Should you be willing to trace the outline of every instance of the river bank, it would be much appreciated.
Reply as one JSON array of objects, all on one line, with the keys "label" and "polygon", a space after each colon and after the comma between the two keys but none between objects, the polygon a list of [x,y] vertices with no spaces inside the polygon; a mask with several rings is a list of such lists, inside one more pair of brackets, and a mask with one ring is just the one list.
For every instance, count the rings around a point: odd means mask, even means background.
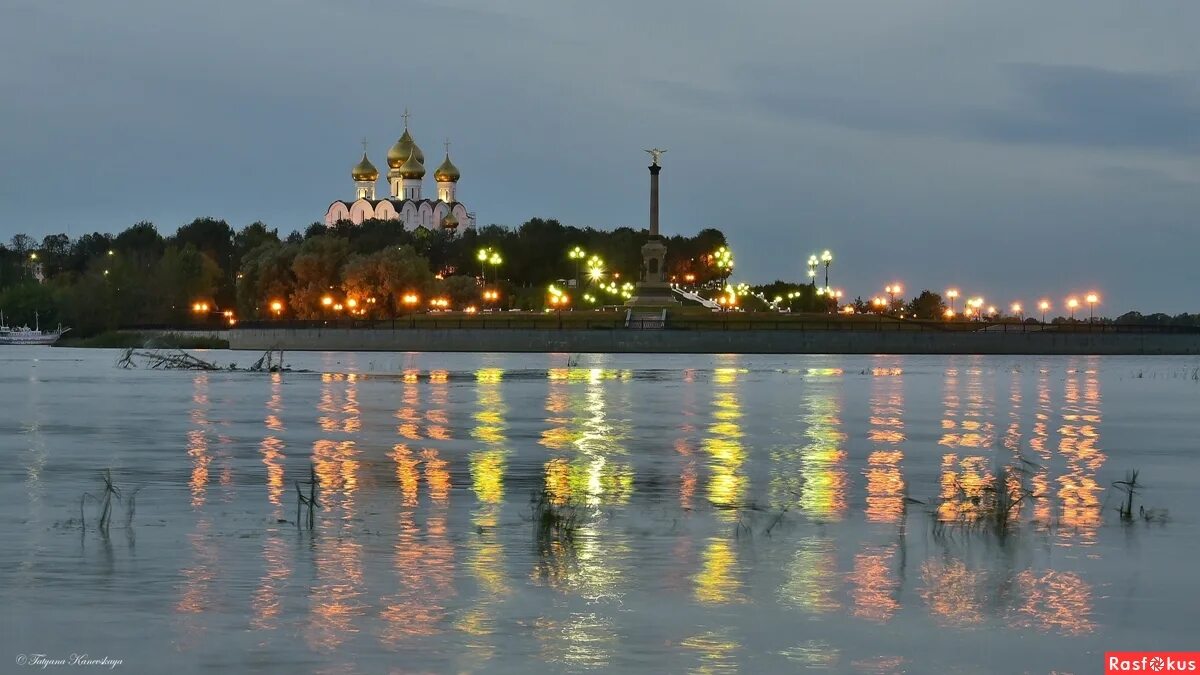
[{"label": "river bank", "polygon": [[947,332],[895,330],[761,330],[752,328],[735,330],[479,328],[335,327],[278,328],[254,327],[227,331],[231,349],[260,350],[275,348],[294,351],[499,352],[528,353],[556,352],[579,353],[650,353],[673,354],[700,353],[771,354],[932,354],[1123,355],[1200,355],[1200,333],[1005,331]]}]

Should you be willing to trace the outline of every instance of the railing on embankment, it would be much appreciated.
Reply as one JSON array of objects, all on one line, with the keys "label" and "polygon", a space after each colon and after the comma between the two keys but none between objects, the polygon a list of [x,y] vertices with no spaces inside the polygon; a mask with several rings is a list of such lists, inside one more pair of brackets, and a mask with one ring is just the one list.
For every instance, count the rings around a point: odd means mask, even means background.
[{"label": "railing on embankment", "polygon": [[749,320],[736,316],[671,319],[626,327],[617,317],[588,317],[581,314],[482,318],[475,316],[425,316],[380,320],[278,321],[239,323],[229,336],[234,349],[264,349],[426,351],[696,353],[997,354],[1200,354],[1200,328],[1176,326],[1140,326],[1095,323],[1051,324],[1030,323],[934,322],[859,319]]}]

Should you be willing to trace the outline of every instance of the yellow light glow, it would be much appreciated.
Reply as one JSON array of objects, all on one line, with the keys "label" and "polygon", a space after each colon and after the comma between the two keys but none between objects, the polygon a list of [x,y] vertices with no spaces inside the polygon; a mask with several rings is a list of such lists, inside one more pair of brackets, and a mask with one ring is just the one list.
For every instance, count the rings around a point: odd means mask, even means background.
[{"label": "yellow light glow", "polygon": [[283,310],[283,305],[281,301],[276,300],[271,302],[270,308],[274,313],[278,314]]},{"label": "yellow light glow", "polygon": [[1099,302],[1099,296],[1095,293],[1089,293],[1086,297],[1086,301],[1090,304],[1095,304]]},{"label": "yellow light glow", "polygon": [[1067,306],[1071,309],[1076,309],[1079,305],[1079,301],[1075,298],[1069,298],[1067,301]]},{"label": "yellow light glow", "polygon": [[351,298],[346,301],[346,306],[353,309],[353,308],[357,307],[357,302],[355,299]]},{"label": "yellow light glow", "polygon": [[327,295],[321,298],[321,304],[326,307],[332,306],[334,303],[333,297]]}]

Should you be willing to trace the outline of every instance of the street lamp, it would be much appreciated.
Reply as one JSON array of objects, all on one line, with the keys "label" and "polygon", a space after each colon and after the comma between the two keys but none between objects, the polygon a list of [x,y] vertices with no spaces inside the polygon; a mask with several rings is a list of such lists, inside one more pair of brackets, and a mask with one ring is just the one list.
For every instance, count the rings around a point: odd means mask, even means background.
[{"label": "street lamp", "polygon": [[902,286],[898,283],[885,286],[885,291],[889,296],[890,300],[889,305],[889,310],[893,309],[895,305],[895,296],[901,294],[903,290]]},{"label": "street lamp", "polygon": [[1010,309],[1015,317],[1020,321],[1022,314],[1022,306],[1019,302],[1015,302],[1011,305]]},{"label": "street lamp", "polygon": [[821,256],[821,261],[823,262],[825,269],[825,287],[829,289],[829,270],[833,257],[833,256],[830,250],[824,250]]},{"label": "street lamp", "polygon": [[485,265],[488,261],[492,253],[491,248],[483,248],[478,251],[476,257],[480,264],[481,275],[486,283]]},{"label": "street lamp", "polygon": [[818,257],[814,254],[809,256],[807,263],[808,263],[808,275],[810,284],[815,288],[816,282],[817,269],[819,265]]},{"label": "street lamp", "polygon": [[1050,303],[1046,300],[1041,300],[1038,306],[1041,312],[1041,321],[1044,325],[1045,321],[1046,312],[1050,309]]},{"label": "street lamp", "polygon": [[955,308],[955,301],[959,294],[959,290],[952,288],[947,291],[946,295],[950,299],[952,315]]},{"label": "street lamp", "polygon": [[503,261],[499,253],[497,252],[491,252],[490,256],[488,259],[488,263],[494,267],[494,281],[498,284],[498,267]]},{"label": "street lamp", "polygon": [[1094,321],[1094,308],[1100,299],[1096,293],[1092,292],[1093,293],[1088,293],[1085,299],[1089,306],[1089,323]]},{"label": "street lamp", "polygon": [[575,246],[568,254],[569,259],[574,260],[576,265],[576,278],[577,284],[582,285],[581,272],[581,261],[588,255],[580,246]]},{"label": "street lamp", "polygon": [[1075,309],[1079,306],[1079,302],[1076,298],[1072,297],[1067,299],[1066,305],[1070,311],[1070,319],[1074,321],[1074,315]]},{"label": "street lamp", "polygon": [[270,303],[270,307],[271,311],[275,314],[277,318],[280,316],[283,309],[283,304],[280,300],[275,300]]}]

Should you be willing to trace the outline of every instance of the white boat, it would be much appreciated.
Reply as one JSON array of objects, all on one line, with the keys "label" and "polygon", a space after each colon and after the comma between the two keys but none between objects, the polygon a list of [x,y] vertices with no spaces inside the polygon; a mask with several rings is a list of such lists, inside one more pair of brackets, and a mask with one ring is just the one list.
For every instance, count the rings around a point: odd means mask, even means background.
[{"label": "white boat", "polygon": [[3,313],[0,311],[0,345],[12,344],[17,345],[49,345],[54,343],[66,332],[71,329],[60,327],[53,331],[40,331],[39,317],[35,311],[35,328],[31,329],[27,326],[11,328],[4,323]]}]

